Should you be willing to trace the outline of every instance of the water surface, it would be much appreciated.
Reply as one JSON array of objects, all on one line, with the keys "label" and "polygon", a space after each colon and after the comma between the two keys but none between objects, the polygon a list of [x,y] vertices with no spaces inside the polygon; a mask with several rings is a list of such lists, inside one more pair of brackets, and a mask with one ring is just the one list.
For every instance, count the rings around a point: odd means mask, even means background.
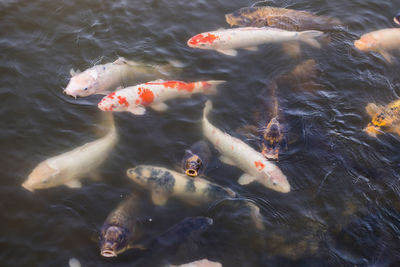
[{"label": "water surface", "polygon": [[[180,264],[206,257],[227,266],[394,266],[400,264],[399,145],[400,137],[390,133],[373,139],[361,131],[370,119],[364,110],[369,101],[384,105],[398,98],[400,87],[398,76],[399,61],[390,66],[379,54],[358,52],[351,43],[365,32],[394,26],[392,18],[400,9],[400,1],[363,0],[269,1],[271,5],[310,11],[339,18],[346,27],[332,34],[332,42],[319,50],[304,46],[301,59],[292,59],[282,52],[280,45],[264,45],[257,52],[241,51],[235,59],[212,51],[197,50],[187,47],[186,41],[196,33],[228,27],[223,15],[254,2],[235,0],[220,0],[88,1],[6,1],[0,2],[0,93],[1,149],[0,204],[1,208],[0,261],[2,266],[67,266],[69,258],[75,257],[85,266],[157,266],[160,261],[156,256],[133,251],[114,259],[100,257],[97,241],[98,231],[108,214],[135,186],[125,175],[126,169],[141,164],[153,164],[178,170],[184,150],[201,138],[201,115],[206,96],[169,101],[169,112],[160,113],[149,110],[145,116],[136,116],[126,113],[115,114],[120,141],[101,169],[102,181],[85,180],[82,189],[71,189],[63,186],[29,193],[20,186],[32,169],[43,160],[98,138],[101,131],[100,113],[95,104],[98,97],[75,100],[62,94],[62,89],[68,83],[70,68],[83,70],[95,64],[113,61],[119,56],[156,65],[164,64],[169,60],[179,60],[183,65],[181,79],[189,81],[208,79],[223,79],[228,81],[212,99],[214,108],[209,117],[213,124],[257,148],[256,143],[236,134],[235,128],[258,123],[256,114],[265,95],[265,84],[279,74],[290,70],[304,59],[314,58],[322,71],[317,81],[323,89],[311,92],[293,85],[279,87],[277,93],[288,127],[289,145],[277,164],[288,177],[293,190],[288,194],[281,194],[254,184],[243,188],[236,183],[242,171],[219,161],[215,151],[206,173],[213,181],[231,188],[256,202],[265,218],[266,232],[261,232],[255,229],[243,210],[220,205],[206,209],[196,209],[176,200],[169,201],[167,206],[158,208],[156,217],[146,231],[149,236],[155,236],[187,216],[207,215],[214,219],[214,225],[196,240],[188,241],[170,251],[160,254],[161,262]],[[142,201],[152,206],[147,194]]]}]

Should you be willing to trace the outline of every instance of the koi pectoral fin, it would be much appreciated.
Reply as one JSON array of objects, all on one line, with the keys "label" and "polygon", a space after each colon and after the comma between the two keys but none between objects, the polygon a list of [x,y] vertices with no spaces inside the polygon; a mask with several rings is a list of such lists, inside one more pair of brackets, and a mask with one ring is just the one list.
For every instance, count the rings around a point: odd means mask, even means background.
[{"label": "koi pectoral fin", "polygon": [[373,103],[369,103],[366,107],[366,111],[368,115],[372,117],[381,112],[382,111],[382,107],[379,106]]},{"label": "koi pectoral fin", "polygon": [[79,181],[75,180],[71,180],[73,181],[69,181],[65,183],[65,185],[71,188],[81,188],[82,186],[82,185]]},{"label": "koi pectoral fin", "polygon": [[238,179],[238,183],[241,185],[245,185],[249,184],[254,181],[256,180],[256,178],[246,173],[244,174]]},{"label": "koi pectoral fin", "polygon": [[157,188],[153,190],[151,194],[152,200],[154,204],[160,206],[165,205],[165,204],[168,200],[168,196],[167,192],[166,192],[160,188]]},{"label": "koi pectoral fin", "polygon": [[144,115],[146,113],[146,109],[143,107],[131,107],[133,108],[128,108],[130,109],[126,110],[136,115]]},{"label": "koi pectoral fin", "polygon": [[393,57],[389,52],[385,51],[378,51],[378,52],[385,60],[391,64],[393,63]]},{"label": "koi pectoral fin", "polygon": [[227,49],[221,50],[223,49],[219,49],[215,51],[219,51],[217,52],[221,53],[225,55],[232,56],[237,56],[238,53],[237,50],[233,49]]},{"label": "koi pectoral fin", "polygon": [[168,110],[168,105],[165,104],[165,103],[159,102],[161,103],[154,103],[149,106],[154,110],[158,111],[159,112],[164,112]]}]

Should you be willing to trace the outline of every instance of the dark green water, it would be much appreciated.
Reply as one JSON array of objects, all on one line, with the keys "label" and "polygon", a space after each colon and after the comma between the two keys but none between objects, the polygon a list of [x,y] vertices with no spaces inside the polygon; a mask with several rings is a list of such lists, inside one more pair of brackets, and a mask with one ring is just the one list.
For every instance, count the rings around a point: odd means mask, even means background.
[{"label": "dark green water", "polygon": [[[277,93],[288,127],[290,143],[277,164],[287,176],[293,190],[287,194],[277,193],[255,184],[243,188],[235,182],[242,172],[219,161],[215,150],[206,174],[217,183],[231,188],[256,202],[265,218],[266,232],[255,230],[243,210],[237,210],[221,205],[207,210],[190,207],[177,200],[170,201],[165,207],[157,208],[157,218],[146,231],[149,236],[156,236],[185,217],[203,215],[214,218],[214,225],[196,240],[188,241],[171,251],[159,254],[131,252],[110,260],[100,256],[96,235],[107,216],[120,201],[136,187],[125,175],[126,169],[141,164],[151,164],[177,169],[185,149],[201,138],[201,115],[206,95],[170,101],[170,111],[163,113],[149,111],[144,117],[123,113],[115,114],[120,141],[101,169],[102,181],[85,180],[82,189],[59,187],[30,193],[19,186],[39,162],[98,138],[100,114],[95,104],[97,97],[76,101],[61,94],[68,81],[70,68],[85,69],[95,64],[113,61],[119,56],[156,65],[176,59],[184,64],[181,79],[186,81],[220,79],[228,81],[212,99],[214,108],[208,119],[216,126],[236,136],[235,129],[248,124],[258,124],[255,119],[266,83],[279,74],[290,70],[300,62],[284,55],[279,45],[264,45],[256,52],[240,51],[238,57],[232,58],[213,52],[187,48],[186,41],[196,33],[228,27],[223,15],[253,3],[249,1],[229,0],[91,1],[0,1],[0,141],[0,208],[0,266],[67,266],[71,257],[77,258],[83,266],[157,266],[158,261],[180,264],[205,257],[229,266],[400,266],[400,206],[399,159],[400,137],[390,133],[372,139],[361,130],[370,122],[364,107],[370,102],[386,104],[400,96],[399,62],[389,66],[378,54],[358,52],[351,43],[365,32],[394,26],[392,18],[400,9],[400,1],[357,0],[269,1],[272,5],[310,11],[339,18],[346,28],[334,33],[331,43],[318,50],[304,47],[302,59],[314,58],[322,72],[317,80],[323,90],[311,92],[295,90],[295,86],[279,87]],[[142,201],[152,207],[149,197],[145,194]],[[245,140],[256,148],[256,142]]]}]

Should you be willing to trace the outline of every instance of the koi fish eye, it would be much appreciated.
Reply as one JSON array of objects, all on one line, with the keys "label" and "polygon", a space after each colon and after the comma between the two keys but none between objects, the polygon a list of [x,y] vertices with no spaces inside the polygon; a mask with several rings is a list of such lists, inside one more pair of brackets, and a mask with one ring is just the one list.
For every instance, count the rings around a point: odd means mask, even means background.
[{"label": "koi fish eye", "polygon": [[82,90],[87,91],[88,89],[88,87],[86,87]]}]

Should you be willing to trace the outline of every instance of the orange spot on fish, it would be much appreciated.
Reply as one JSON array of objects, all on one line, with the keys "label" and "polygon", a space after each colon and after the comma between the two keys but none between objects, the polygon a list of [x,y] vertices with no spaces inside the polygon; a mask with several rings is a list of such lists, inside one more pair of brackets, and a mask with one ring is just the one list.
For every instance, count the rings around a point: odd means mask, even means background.
[{"label": "orange spot on fish", "polygon": [[107,97],[111,99],[114,99],[114,97],[116,93],[117,92],[112,92],[114,93],[110,93]]},{"label": "orange spot on fish", "polygon": [[210,43],[210,44],[214,42],[215,40],[219,39],[219,37],[213,34],[209,33],[205,36],[203,34],[199,34],[191,38],[188,42],[188,44],[193,45],[197,45],[201,43]]},{"label": "orange spot on fish", "polygon": [[178,90],[179,91],[185,91],[192,92],[195,87],[195,83],[187,83],[179,81],[165,81],[167,82],[153,83],[146,83],[146,85],[161,85],[165,87],[166,88],[174,88]]},{"label": "orange spot on fish", "polygon": [[256,161],[254,162],[256,169],[257,167],[260,171],[265,168],[265,165],[259,160],[260,161]]},{"label": "orange spot on fish", "polygon": [[128,101],[127,101],[126,97],[118,96],[117,95],[118,101],[118,103],[123,106],[128,107],[129,105]]},{"label": "orange spot on fish", "polygon": [[136,99],[135,104],[138,104],[136,105],[140,104],[140,100],[138,99]]},{"label": "orange spot on fish", "polygon": [[231,149],[234,150],[234,146],[231,146]]},{"label": "orange spot on fish", "polygon": [[154,94],[150,89],[146,88],[138,88],[138,94],[141,99],[142,99],[141,104],[144,106],[148,105],[152,103],[154,99]]},{"label": "orange spot on fish", "polygon": [[212,131],[212,134],[215,134],[216,132],[216,130],[214,128]]}]

